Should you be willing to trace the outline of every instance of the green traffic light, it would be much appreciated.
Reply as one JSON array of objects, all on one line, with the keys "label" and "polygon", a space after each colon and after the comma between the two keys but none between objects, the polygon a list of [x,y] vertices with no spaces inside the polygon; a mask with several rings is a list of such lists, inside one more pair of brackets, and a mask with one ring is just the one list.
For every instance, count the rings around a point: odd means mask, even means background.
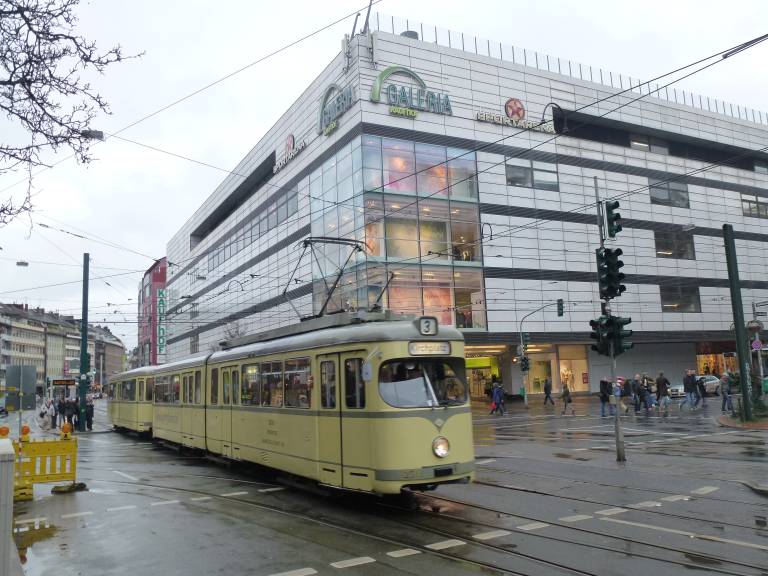
[{"label": "green traffic light", "polygon": [[621,219],[621,214],[616,211],[620,205],[618,201],[605,201],[605,207],[607,230],[607,234],[609,238],[614,238],[623,229],[620,223]]}]

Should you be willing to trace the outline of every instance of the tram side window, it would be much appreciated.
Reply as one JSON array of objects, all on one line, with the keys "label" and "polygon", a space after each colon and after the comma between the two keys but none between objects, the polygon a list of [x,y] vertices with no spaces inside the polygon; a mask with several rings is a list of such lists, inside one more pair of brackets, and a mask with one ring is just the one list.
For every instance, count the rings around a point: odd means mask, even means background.
[{"label": "tram side window", "polygon": [[197,370],[199,371],[195,371],[194,380],[194,404],[200,405],[201,401],[201,389],[202,385],[201,378],[201,371]]},{"label": "tram side window", "polygon": [[232,384],[231,397],[231,401],[233,405],[239,404],[240,394],[240,383],[239,372],[237,369],[233,369],[231,375]]},{"label": "tram side window", "polygon": [[283,400],[282,362],[277,361],[262,363],[260,367],[261,371],[261,402],[262,406],[283,406]]},{"label": "tram side window", "polygon": [[166,403],[170,402],[169,396],[170,392],[169,381],[169,376],[157,376],[155,382],[155,403]]},{"label": "tram side window", "polygon": [[257,364],[245,365],[242,369],[243,376],[241,396],[241,404],[246,405],[260,405],[259,368]]},{"label": "tram side window", "polygon": [[173,375],[171,382],[171,393],[170,403],[178,404],[180,401],[180,375]]},{"label": "tram side window", "polygon": [[336,365],[334,361],[324,361],[320,363],[321,386],[321,404],[323,408],[336,408]]},{"label": "tram side window", "polygon": [[365,384],[362,375],[362,370],[363,360],[359,358],[345,360],[345,386],[346,408],[365,408]]},{"label": "tram side window", "polygon": [[155,378],[147,378],[145,384],[145,400],[151,402],[153,399],[153,393]]},{"label": "tram side window", "polygon": [[285,406],[304,408],[310,408],[310,391],[308,385],[310,370],[310,362],[309,358],[287,359],[285,365]]},{"label": "tram side window", "polygon": [[229,370],[222,370],[222,378],[223,394],[222,403],[227,406],[230,402],[230,374]]},{"label": "tram side window", "polygon": [[132,379],[123,382],[121,388],[121,400],[128,401],[135,401],[136,385],[136,380]]},{"label": "tram side window", "polygon": [[138,400],[141,401],[144,396],[144,390],[145,382],[142,378],[141,380],[139,380]]},{"label": "tram side window", "polygon": [[211,405],[218,405],[218,369],[214,367],[211,371],[211,392],[210,401]]},{"label": "tram side window", "polygon": [[113,400],[115,399],[115,391],[117,387],[117,383],[113,383],[107,387],[107,393],[108,399]]}]

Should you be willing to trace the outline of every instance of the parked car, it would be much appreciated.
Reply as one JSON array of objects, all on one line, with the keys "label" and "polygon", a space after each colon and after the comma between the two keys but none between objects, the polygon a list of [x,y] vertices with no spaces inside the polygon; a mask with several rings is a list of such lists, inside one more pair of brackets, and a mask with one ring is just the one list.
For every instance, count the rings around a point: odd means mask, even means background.
[{"label": "parked car", "polygon": [[696,379],[698,383],[700,380],[704,380],[705,393],[708,395],[719,395],[720,389],[720,379],[713,375],[709,374],[710,375],[697,375]]},{"label": "parked car", "polygon": [[669,386],[669,393],[671,398],[679,398],[685,396],[684,387],[682,382],[671,382]]}]

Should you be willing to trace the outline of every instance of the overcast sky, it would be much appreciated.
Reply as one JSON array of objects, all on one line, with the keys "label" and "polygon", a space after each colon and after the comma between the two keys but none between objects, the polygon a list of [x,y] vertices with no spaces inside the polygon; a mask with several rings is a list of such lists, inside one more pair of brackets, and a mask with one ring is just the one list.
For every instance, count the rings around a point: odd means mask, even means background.
[{"label": "overcast sky", "polygon": [[[0,229],[0,302],[20,302],[79,315],[81,284],[31,290],[26,288],[79,280],[82,253],[88,251],[93,259],[91,278],[149,267],[153,257],[163,257],[167,241],[222,180],[223,173],[112,138],[94,148],[95,161],[86,167],[69,160],[35,177],[35,213]],[[80,7],[80,32],[105,49],[119,42],[127,53],[146,52],[142,58],[116,65],[92,82],[110,103],[113,114],[99,119],[92,128],[113,132],[220,77],[362,7],[364,0],[270,2],[186,0],[182,1],[134,0],[122,3],[94,0]],[[381,0],[373,10],[585,63],[643,80],[768,32],[768,1],[590,1],[575,2],[538,0],[455,2],[432,0]],[[338,52],[343,34],[351,30],[353,17],[122,133],[126,138],[231,170]],[[682,82],[681,88],[761,110],[768,110],[767,42]],[[91,322],[113,321],[112,328],[130,349],[136,344],[136,294],[141,272],[91,282]],[[1,196],[24,193],[17,173],[0,176]],[[37,226],[39,222],[117,244],[145,256]],[[27,268],[16,267],[17,259],[31,262]],[[69,152],[47,160],[55,162]]]}]

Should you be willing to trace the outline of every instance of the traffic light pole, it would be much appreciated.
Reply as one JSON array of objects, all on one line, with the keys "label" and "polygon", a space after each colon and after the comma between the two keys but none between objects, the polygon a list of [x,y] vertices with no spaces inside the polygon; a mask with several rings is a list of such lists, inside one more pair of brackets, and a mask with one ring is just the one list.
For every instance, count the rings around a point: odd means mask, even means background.
[{"label": "traffic light pole", "polygon": [[[614,344],[613,339],[610,342],[610,362],[611,394],[615,402],[614,419],[615,440],[616,452],[616,462],[626,462],[625,446],[619,411],[620,405],[613,391],[616,385],[616,362]],[[597,222],[600,239],[600,250],[605,250],[605,242],[604,219],[602,209],[602,204],[599,197],[598,184],[598,180],[595,175],[593,182],[596,202]],[[609,299],[605,298],[601,309],[602,313],[610,316],[610,304]]]},{"label": "traffic light pole", "polygon": [[79,398],[79,411],[78,428],[82,433],[86,428],[86,397],[88,389],[88,373],[90,369],[88,358],[88,302],[89,280],[89,253],[83,253],[82,307],[80,356],[80,370],[78,390]]},{"label": "traffic light pole", "polygon": [[[527,356],[526,351],[527,346],[524,340],[523,324],[525,320],[532,315],[544,309],[553,305],[558,305],[558,315],[561,315],[560,312],[563,303],[562,299],[558,299],[557,301],[548,303],[528,313],[520,320],[519,331],[519,337],[520,343],[519,348],[521,357]],[[528,372],[527,370],[522,373],[524,374],[523,379],[524,386],[526,393],[524,399],[526,406],[528,405]]]}]

